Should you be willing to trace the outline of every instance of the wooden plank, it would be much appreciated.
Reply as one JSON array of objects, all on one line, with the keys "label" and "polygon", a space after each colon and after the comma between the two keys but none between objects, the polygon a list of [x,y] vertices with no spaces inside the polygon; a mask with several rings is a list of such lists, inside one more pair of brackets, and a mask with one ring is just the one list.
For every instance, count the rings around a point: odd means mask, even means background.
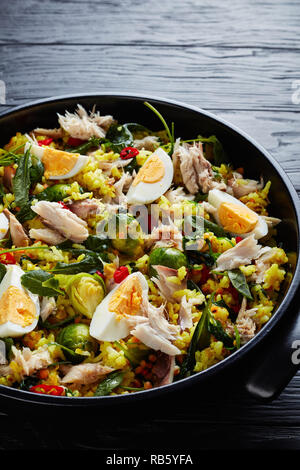
[{"label": "wooden plank", "polygon": [[160,95],[169,98],[179,98],[191,103],[196,103],[207,109],[249,109],[300,110],[300,105],[292,104],[292,82],[300,76],[299,52],[246,48],[229,50],[211,47],[204,48],[194,47],[167,47],[154,49],[148,46],[126,46],[122,47],[102,46],[12,46],[0,46],[0,52],[2,60],[0,78],[5,81],[7,93],[6,104],[13,104],[22,99],[34,99],[46,96],[97,90],[149,93]]},{"label": "wooden plank", "polygon": [[300,153],[299,112],[294,113],[266,111],[259,112],[243,111],[225,111],[219,110],[217,114],[246,132],[269,151],[274,158],[279,162],[291,180],[300,196]]},{"label": "wooden plank", "polygon": [[260,2],[253,0],[231,0],[230,4],[216,0],[205,0],[200,2],[196,0],[174,1],[149,0],[145,3],[134,0],[89,1],[73,0],[51,0],[51,2],[38,2],[34,0],[2,2],[0,21],[0,43],[36,43],[47,44],[51,43],[88,44],[133,44],[137,43],[167,45],[218,46],[225,47],[258,47],[262,45],[272,48],[299,48],[300,42],[300,6],[298,0],[276,0]]},{"label": "wooden plank", "polygon": [[[5,80],[7,87],[7,104],[0,106],[0,112],[33,99],[57,94],[107,90],[156,94],[168,98],[182,100],[210,110],[243,129],[268,149],[281,164],[300,193],[299,126],[299,106],[292,103],[292,82],[300,77],[299,62],[300,38],[300,4],[298,0],[231,0],[230,5],[218,0],[194,0],[174,1],[149,0],[145,3],[134,0],[107,0],[103,1],[55,0],[40,2],[33,0],[18,0],[1,4],[0,27],[0,80]],[[118,410],[100,414],[101,420],[77,412],[67,421],[69,429],[84,429],[84,433],[65,432],[65,428],[58,425],[62,420],[61,413],[53,411],[53,416],[47,420],[47,430],[41,433],[40,420],[16,411],[12,414],[1,413],[0,449],[75,448],[88,449],[145,448],[145,444],[165,451],[175,443],[178,449],[191,448],[213,449],[220,448],[271,448],[300,449],[300,372],[278,399],[267,405],[259,404],[248,398],[239,387],[229,387],[221,392],[216,386],[204,400],[198,392],[182,394],[179,399],[170,398],[166,406],[150,407],[142,413],[132,412],[127,420],[121,419]],[[15,417],[21,415],[23,420],[17,428]]]},{"label": "wooden plank", "polygon": [[[207,396],[203,396],[199,390],[190,389],[179,395],[171,395],[165,401],[165,406],[160,405],[160,398],[155,402],[136,403],[133,409],[121,408],[104,410],[99,408],[100,420],[95,419],[92,412],[86,409],[85,413],[71,412],[66,414],[61,411],[43,409],[43,415],[47,423],[47,432],[40,433],[40,419],[38,415],[24,416],[22,426],[16,427],[12,415],[2,416],[2,425],[0,429],[0,447],[24,449],[29,448],[54,448],[109,449],[145,449],[145,441],[150,449],[161,449],[165,451],[175,445],[180,449],[261,448],[275,448],[279,446],[296,449],[300,447],[300,416],[299,393],[300,377],[298,373],[281,397],[271,404],[263,405],[247,398],[238,385],[232,386],[229,382],[225,388],[214,387]],[[69,429],[84,429],[84,433],[66,433],[65,428],[57,425],[58,419],[68,423]]]}]

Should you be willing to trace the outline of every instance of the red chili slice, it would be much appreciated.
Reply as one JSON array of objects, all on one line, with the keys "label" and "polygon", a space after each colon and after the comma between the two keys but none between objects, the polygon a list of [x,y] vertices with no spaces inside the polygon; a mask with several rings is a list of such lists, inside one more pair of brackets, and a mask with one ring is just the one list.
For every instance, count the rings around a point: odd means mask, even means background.
[{"label": "red chili slice", "polygon": [[129,274],[129,271],[127,267],[126,266],[122,266],[116,270],[113,277],[115,282],[118,283],[122,282]]},{"label": "red chili slice", "polygon": [[68,138],[67,144],[73,147],[75,147],[79,146],[85,142],[84,140],[77,138],[69,137],[69,140]]},{"label": "red chili slice", "polygon": [[53,138],[46,138],[48,139],[40,140],[38,141],[38,145],[40,146],[44,145],[48,146],[46,145],[50,145],[50,144],[53,140]]},{"label": "red chili slice", "polygon": [[105,280],[104,274],[102,272],[98,271],[96,271],[96,273],[94,274],[96,274],[104,280]]},{"label": "red chili slice", "polygon": [[238,236],[235,238],[236,242],[237,243],[238,243],[243,240],[243,238],[239,236]]},{"label": "red chili slice", "polygon": [[207,283],[205,282],[208,280],[210,273],[210,272],[209,268],[205,265],[203,265],[203,267],[201,271],[200,270],[201,274],[201,282],[200,280],[201,284]]},{"label": "red chili slice", "polygon": [[125,147],[120,153],[120,158],[124,160],[130,159],[136,157],[139,153],[138,149],[137,149],[133,147]]},{"label": "red chili slice", "polygon": [[63,209],[70,210],[68,206],[62,201],[58,201],[58,205],[59,203],[61,205]]},{"label": "red chili slice", "polygon": [[65,390],[64,387],[54,385],[40,384],[36,385],[29,388],[29,391],[35,393],[51,395],[57,396],[61,396],[65,394]]},{"label": "red chili slice", "polygon": [[1,255],[0,256],[0,262],[3,264],[16,264],[16,260],[13,254],[11,253],[5,253]]}]

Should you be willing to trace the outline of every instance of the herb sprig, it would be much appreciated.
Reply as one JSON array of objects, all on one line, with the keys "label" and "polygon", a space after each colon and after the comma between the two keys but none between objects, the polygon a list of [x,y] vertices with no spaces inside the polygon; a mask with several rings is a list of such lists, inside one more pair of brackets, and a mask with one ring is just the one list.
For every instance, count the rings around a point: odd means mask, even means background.
[{"label": "herb sprig", "polygon": [[162,123],[165,129],[168,136],[169,140],[171,144],[171,148],[169,153],[170,157],[173,153],[174,149],[175,138],[174,133],[174,124],[172,121],[171,128],[171,132],[167,123],[159,111],[152,105],[148,102],[144,102],[145,107],[146,106],[155,113]]}]

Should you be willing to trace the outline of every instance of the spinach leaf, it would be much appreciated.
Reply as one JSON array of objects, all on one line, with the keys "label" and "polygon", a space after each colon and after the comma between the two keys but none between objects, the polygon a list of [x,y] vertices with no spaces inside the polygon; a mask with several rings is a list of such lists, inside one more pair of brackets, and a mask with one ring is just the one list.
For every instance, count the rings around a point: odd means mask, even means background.
[{"label": "spinach leaf", "polygon": [[[223,341],[222,342],[224,346],[225,347],[229,349],[233,349],[233,338],[229,335],[227,334],[219,320],[215,319],[210,308],[209,311],[209,316],[208,329],[211,334],[219,341]],[[212,304],[216,305],[215,298],[215,293],[212,293],[210,299],[210,305],[213,305]]]},{"label": "spinach leaf", "polygon": [[116,388],[121,384],[125,373],[121,371],[113,371],[99,384],[94,394],[94,396],[104,396],[108,395]]},{"label": "spinach leaf", "polygon": [[[134,140],[133,133],[136,132],[143,132],[152,133],[146,127],[140,124],[136,123],[125,123],[121,125],[115,124],[111,126],[106,136],[106,141],[107,139],[106,145],[112,145],[110,144],[120,145],[124,140],[124,146],[125,146],[132,145]],[[129,141],[125,145],[125,141]]]},{"label": "spinach leaf", "polygon": [[193,371],[196,361],[195,354],[198,349],[204,349],[210,345],[210,333],[208,327],[209,318],[209,314],[211,306],[211,301],[209,301],[204,308],[200,319],[194,331],[188,351],[186,356],[181,366],[180,372],[177,379],[181,379],[191,374]]},{"label": "spinach leaf", "polygon": [[20,384],[20,389],[22,390],[29,391],[30,388],[38,383],[40,379],[38,377],[34,376],[28,376],[23,379]]},{"label": "spinach leaf", "polygon": [[45,288],[53,291],[53,296],[55,296],[54,292],[56,292],[56,296],[65,294],[65,292],[59,288],[59,281],[54,277],[50,277],[42,283],[43,288]]},{"label": "spinach leaf", "polygon": [[[89,263],[95,266],[90,268],[92,269],[99,270],[99,263],[103,265],[102,261],[108,262],[108,258],[107,251],[110,245],[110,240],[106,239],[96,236],[89,236],[87,240],[83,243],[86,248],[73,248],[73,242],[67,240],[56,246],[58,249],[72,253],[76,256],[83,254],[87,257],[94,258],[94,261],[84,259],[82,266],[86,266],[88,268]],[[72,272],[76,267],[78,263],[71,263],[66,266],[71,266]],[[88,271],[78,271],[81,272],[90,272]]]},{"label": "spinach leaf", "polygon": [[213,252],[212,248],[211,241],[207,239],[206,242],[207,243],[209,247],[209,251],[208,253],[204,253],[204,259],[206,260],[206,264],[209,266],[213,266],[220,255],[220,253],[217,253]]},{"label": "spinach leaf", "polygon": [[[204,262],[205,263],[207,267],[212,267],[214,266],[217,259],[220,255],[221,254],[213,252],[210,240],[206,240],[207,243],[209,247],[209,251],[207,252],[202,252],[198,251],[195,249],[190,249],[186,251],[186,253],[190,266],[193,266],[195,264],[200,264]],[[184,240],[184,249],[186,249],[187,244],[186,244]]]},{"label": "spinach leaf", "polygon": [[73,250],[68,250],[75,253],[77,252],[81,252],[85,253],[85,258],[81,261],[73,263],[68,263],[58,262],[55,267],[50,271],[54,274],[76,274],[84,272],[89,273],[94,273],[98,270],[104,266],[102,260],[98,254],[92,252],[88,252],[88,250]]},{"label": "spinach leaf", "polygon": [[202,236],[204,232],[211,232],[218,237],[227,237],[228,233],[220,226],[213,222],[206,219],[201,216],[189,216],[185,218],[184,224],[184,228],[187,233],[186,237],[190,239],[195,239],[198,237]]},{"label": "spinach leaf", "polygon": [[26,221],[31,220],[38,215],[31,209],[31,199],[33,198],[29,198],[29,199],[22,207],[20,211],[16,213],[16,217],[20,223],[24,223]]},{"label": "spinach leaf", "polygon": [[203,218],[203,223],[205,231],[209,232],[213,232],[217,237],[227,237],[228,233],[220,226],[213,222],[199,216],[202,220]]},{"label": "spinach leaf", "polygon": [[237,314],[234,310],[229,307],[223,299],[222,299],[219,301],[214,300],[212,303],[217,306],[227,309],[229,313],[229,317],[233,322],[236,319],[237,315]]},{"label": "spinach leaf", "polygon": [[21,276],[21,282],[23,286],[31,292],[40,296],[52,297],[56,297],[59,295],[64,295],[64,291],[60,290],[58,280],[55,279],[54,276],[42,270],[35,270],[26,273]]},{"label": "spinach leaf", "polygon": [[39,159],[36,157],[31,155],[31,159],[30,176],[31,184],[35,184],[41,181],[44,174],[44,166],[40,159]]},{"label": "spinach leaf", "polygon": [[99,146],[102,140],[102,139],[92,136],[88,141],[84,143],[77,147],[74,147],[64,150],[70,153],[78,153],[82,155],[85,155],[91,148]]},{"label": "spinach leaf", "polygon": [[22,262],[25,261],[29,261],[33,264],[36,265],[40,263],[40,259],[36,258],[35,259],[31,258],[28,256],[23,255],[23,256],[20,257],[20,265],[22,265]]},{"label": "spinach leaf", "polygon": [[0,264],[0,282],[2,281],[7,271],[5,265],[1,263]]},{"label": "spinach leaf", "polygon": [[21,209],[28,203],[29,197],[29,191],[31,182],[30,177],[31,160],[30,155],[30,148],[20,158],[18,163],[18,167],[12,182],[13,190],[15,197],[15,203],[17,207],[18,205]]},{"label": "spinach leaf", "polygon": [[199,135],[197,140],[200,140],[203,144],[204,142],[204,149],[205,155],[208,159],[209,161],[210,157],[212,157],[214,162],[216,165],[220,165],[225,162],[228,162],[228,158],[224,150],[222,145],[218,139],[215,135],[213,135],[207,138],[200,135]]},{"label": "spinach leaf", "polygon": [[0,183],[0,203],[3,203],[3,198],[5,194],[5,192],[4,187],[2,183]]},{"label": "spinach leaf", "polygon": [[110,244],[110,240],[101,238],[95,235],[89,235],[89,236],[86,241],[85,239],[84,245],[87,249],[92,251],[95,252],[102,252],[107,251],[108,248]]},{"label": "spinach leaf", "polygon": [[207,201],[208,195],[209,194],[205,194],[201,192],[198,192],[195,196],[194,201],[197,202]]},{"label": "spinach leaf", "polygon": [[137,123],[125,123],[127,124],[123,124],[123,128],[124,127],[129,130],[130,130],[131,133],[138,132],[147,132],[149,135],[151,132],[149,129],[142,125]]},{"label": "spinach leaf", "polygon": [[127,165],[125,167],[125,171],[131,174],[135,171],[138,172],[138,171],[140,167],[137,162],[136,158],[133,158],[131,162]]},{"label": "spinach leaf", "polygon": [[133,142],[133,138],[132,134],[125,124],[123,125],[114,124],[110,126],[109,130],[106,135],[107,143],[106,141],[105,146],[114,152],[120,153],[124,147],[132,146]]},{"label": "spinach leaf", "polygon": [[[67,251],[73,252],[72,253],[76,256],[80,256],[78,255],[84,254],[85,256],[89,256],[93,258],[94,258],[94,265],[95,263],[98,267],[99,266],[99,262],[102,263],[101,266],[103,266],[103,262],[103,261],[107,262],[108,260],[107,254],[104,250],[105,249],[104,247],[103,251],[95,251],[85,248],[72,248]],[[106,240],[109,245],[110,241]],[[102,246],[105,247],[106,246],[104,245]]]},{"label": "spinach leaf", "polygon": [[[133,132],[143,131],[149,133],[150,131],[144,126],[140,124],[136,123],[126,123],[122,125],[114,124],[109,128],[106,136],[105,147],[115,152],[120,153],[125,147],[132,146],[134,141]],[[136,158],[133,158],[131,162],[126,165],[126,171],[131,174],[134,170],[136,170],[140,167],[137,163]]]},{"label": "spinach leaf", "polygon": [[201,317],[194,331],[187,354],[182,364],[178,379],[184,378],[192,373],[196,362],[195,355],[196,351],[206,348],[210,345],[210,335],[212,334],[218,340],[223,342],[224,346],[228,349],[233,349],[233,338],[226,333],[223,328],[221,322],[215,319],[211,311],[211,307],[212,303],[215,303],[214,298],[214,294],[213,292],[203,311]]},{"label": "spinach leaf", "polygon": [[73,249],[73,245],[74,243],[70,240],[65,240],[65,241],[55,246],[60,250],[67,251],[71,251]]},{"label": "spinach leaf", "polygon": [[61,348],[62,352],[64,352],[67,354],[63,354],[73,363],[75,363],[77,364],[83,361],[87,356],[82,354],[76,353],[71,349],[57,342],[52,342],[48,344],[50,345],[54,345],[60,348]]},{"label": "spinach leaf", "polygon": [[2,342],[3,340],[5,344],[6,353],[6,357],[9,362],[11,359],[12,351],[11,351],[13,344],[14,346],[14,342],[13,338],[9,337],[5,337],[7,338],[2,338]]},{"label": "spinach leaf", "polygon": [[44,171],[44,167],[40,160],[30,155],[30,148],[19,158],[18,167],[12,183],[15,196],[15,204],[20,207],[20,211],[16,215],[19,222],[23,223],[36,217],[36,213],[33,212],[31,208],[31,203],[32,197],[29,196],[29,190],[31,185],[41,181]]},{"label": "spinach leaf", "polygon": [[225,332],[222,325],[220,321],[215,319],[211,313],[208,325],[208,329],[209,331],[217,340],[222,342],[225,348],[233,348],[233,338]]},{"label": "spinach leaf", "polygon": [[239,268],[231,270],[228,271],[228,276],[233,286],[237,291],[248,299],[253,300],[249,287],[246,280],[245,276]]}]

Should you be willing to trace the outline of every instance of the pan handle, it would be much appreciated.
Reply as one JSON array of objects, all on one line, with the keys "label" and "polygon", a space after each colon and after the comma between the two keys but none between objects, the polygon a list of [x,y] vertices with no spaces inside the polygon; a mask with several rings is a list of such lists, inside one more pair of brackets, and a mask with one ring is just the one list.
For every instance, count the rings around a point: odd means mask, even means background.
[{"label": "pan handle", "polygon": [[300,295],[296,295],[283,317],[268,336],[259,348],[255,351],[255,355],[250,362],[246,364],[247,374],[245,386],[247,391],[255,398],[262,401],[268,402],[278,397],[296,373],[300,365],[300,314],[299,316]]}]

